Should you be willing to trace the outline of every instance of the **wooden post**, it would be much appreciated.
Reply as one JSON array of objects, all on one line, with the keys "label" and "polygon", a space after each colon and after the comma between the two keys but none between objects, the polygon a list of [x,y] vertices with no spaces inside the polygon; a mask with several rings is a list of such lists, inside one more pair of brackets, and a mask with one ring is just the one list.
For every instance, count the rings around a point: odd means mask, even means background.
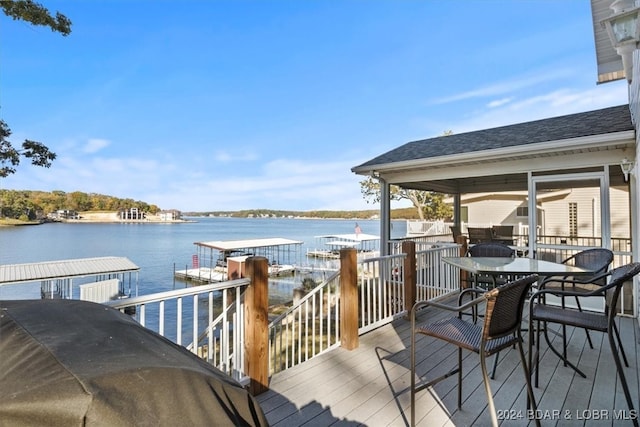
[{"label": "wooden post", "polygon": [[257,395],[268,390],[268,376],[269,372],[268,347],[268,260],[264,257],[249,257],[246,261],[246,274],[252,280],[245,293],[245,370],[250,379],[249,392],[253,395]]},{"label": "wooden post", "polygon": [[[465,257],[468,250],[467,238],[464,234],[457,237],[456,242],[461,245],[460,250],[460,256]],[[460,289],[466,288],[470,286],[469,273],[465,270],[460,270],[460,279],[461,283]]]},{"label": "wooden post", "polygon": [[405,295],[404,304],[404,309],[408,314],[416,301],[417,295],[417,283],[416,258],[415,241],[402,241],[402,252],[406,255],[403,266],[404,280],[404,291]]},{"label": "wooden post", "polygon": [[359,308],[357,274],[357,260],[356,249],[352,248],[340,249],[340,319],[341,347],[350,350],[357,348],[359,344],[358,326]]}]

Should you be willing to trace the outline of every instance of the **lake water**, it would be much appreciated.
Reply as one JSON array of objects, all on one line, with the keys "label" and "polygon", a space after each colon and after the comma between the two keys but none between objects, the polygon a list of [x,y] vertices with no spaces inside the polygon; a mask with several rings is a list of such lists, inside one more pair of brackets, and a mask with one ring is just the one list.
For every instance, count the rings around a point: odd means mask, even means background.
[{"label": "lake water", "polygon": [[[190,286],[174,279],[174,269],[182,269],[191,264],[192,256],[198,252],[193,242],[278,237],[304,241],[301,250],[304,255],[307,249],[318,249],[318,241],[316,236],[332,234],[353,234],[356,220],[321,220],[282,218],[208,218],[190,218],[194,222],[176,223],[51,223],[34,226],[0,227],[0,264],[13,264],[108,256],[126,257],[140,267],[138,286],[138,294],[142,295]],[[40,298],[39,284],[0,286],[0,299]],[[379,220],[357,220],[363,233],[379,235]],[[292,285],[285,280],[274,285],[269,294],[289,298]],[[406,232],[406,221],[393,221],[391,238],[405,237]]]}]

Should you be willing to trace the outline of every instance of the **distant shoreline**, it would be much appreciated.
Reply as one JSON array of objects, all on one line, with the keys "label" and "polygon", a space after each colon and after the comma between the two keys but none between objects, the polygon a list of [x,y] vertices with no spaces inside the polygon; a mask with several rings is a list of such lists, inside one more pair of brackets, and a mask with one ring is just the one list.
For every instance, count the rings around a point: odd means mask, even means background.
[{"label": "distant shoreline", "polygon": [[[352,216],[318,216],[296,215],[285,215],[281,216],[273,215],[238,216],[232,215],[218,215],[190,213],[184,214],[181,219],[169,220],[162,219],[160,215],[146,214],[145,219],[121,219],[118,211],[85,211],[78,213],[79,219],[61,219],[38,221],[23,221],[12,219],[0,219],[0,227],[5,226],[14,226],[37,225],[45,223],[59,222],[72,224],[93,223],[120,223],[143,224],[148,223],[152,224],[165,223],[169,224],[174,223],[191,223],[196,222],[200,218],[218,218],[241,219],[281,219],[304,220],[324,220],[357,221],[380,220],[376,217],[363,218],[356,215]],[[406,218],[392,218],[392,221],[406,221]]]}]

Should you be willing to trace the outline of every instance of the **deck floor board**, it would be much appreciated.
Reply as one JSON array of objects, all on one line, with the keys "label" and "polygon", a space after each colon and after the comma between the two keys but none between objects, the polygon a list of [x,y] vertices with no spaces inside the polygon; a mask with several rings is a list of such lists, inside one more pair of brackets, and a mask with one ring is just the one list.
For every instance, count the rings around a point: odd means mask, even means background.
[{"label": "deck floor board", "polygon": [[[410,417],[410,322],[403,318],[394,322],[360,337],[359,347],[351,351],[339,348],[327,352],[309,361],[272,376],[269,390],[257,397],[271,426],[408,426]],[[607,337],[601,333],[591,332],[594,349],[589,348],[584,330],[568,328],[568,356],[587,376],[586,380],[564,365],[542,339],[540,349],[540,384],[534,391],[539,411],[550,418],[542,421],[542,426],[625,426],[630,424],[629,420],[613,419],[631,416],[615,368]],[[490,424],[478,355],[463,350],[463,409],[457,409],[457,381],[455,376],[417,393],[417,426],[486,426]],[[511,410],[512,419],[501,421],[504,426],[528,426],[534,424],[527,418],[525,381],[517,350],[509,350],[500,353],[496,379],[491,381],[496,408],[504,412]],[[428,380],[442,375],[457,364],[457,347],[421,335],[417,340],[418,356],[418,373]],[[619,325],[630,366],[625,372],[634,403],[640,401],[640,346],[637,319],[619,318]],[[443,313],[427,309],[420,317],[420,321],[439,319]],[[552,342],[560,346],[561,336],[551,333]],[[606,415],[605,419],[594,419],[597,413]],[[529,336],[524,332],[526,354]],[[492,356],[488,361],[488,370],[494,365]]]}]

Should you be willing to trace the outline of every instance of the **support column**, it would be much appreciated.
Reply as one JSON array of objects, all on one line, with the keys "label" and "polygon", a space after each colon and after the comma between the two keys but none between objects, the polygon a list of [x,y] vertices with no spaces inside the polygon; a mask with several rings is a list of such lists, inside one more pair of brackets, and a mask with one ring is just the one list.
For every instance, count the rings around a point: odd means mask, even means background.
[{"label": "support column", "polygon": [[417,298],[416,261],[415,241],[402,241],[402,252],[406,255],[403,266],[404,280],[404,292],[405,296],[404,301],[404,310],[408,313],[410,312]]},{"label": "support column", "polygon": [[249,257],[246,261],[246,272],[251,282],[245,293],[245,371],[250,379],[249,391],[253,396],[268,390],[268,376],[269,372],[268,347],[268,260],[264,257]]},{"label": "support column", "polygon": [[353,350],[359,346],[358,324],[359,306],[357,275],[357,254],[356,249],[352,248],[340,249],[340,324],[341,346],[348,350]]},{"label": "support column", "polygon": [[378,179],[380,187],[380,252],[381,256],[389,255],[389,245],[391,224],[390,203],[390,185],[382,178],[378,176]]}]

